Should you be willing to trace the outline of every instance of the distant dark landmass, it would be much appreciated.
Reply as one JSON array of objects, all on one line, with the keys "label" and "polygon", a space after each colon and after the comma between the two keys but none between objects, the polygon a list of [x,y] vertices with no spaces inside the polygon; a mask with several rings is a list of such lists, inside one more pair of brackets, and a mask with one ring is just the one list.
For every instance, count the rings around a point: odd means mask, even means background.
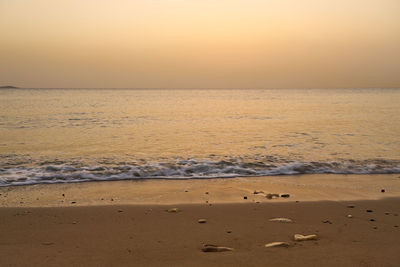
[{"label": "distant dark landmass", "polygon": [[18,89],[19,87],[12,86],[8,85],[4,86],[0,86],[0,89]]}]

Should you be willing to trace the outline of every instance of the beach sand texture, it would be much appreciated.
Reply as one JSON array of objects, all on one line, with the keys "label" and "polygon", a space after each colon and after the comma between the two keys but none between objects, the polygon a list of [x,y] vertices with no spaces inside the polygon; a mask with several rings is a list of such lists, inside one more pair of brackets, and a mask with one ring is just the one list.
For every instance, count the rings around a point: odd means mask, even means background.
[{"label": "beach sand texture", "polygon": [[[205,180],[198,183],[194,180],[170,181],[120,182],[44,185],[1,188],[0,229],[0,266],[339,266],[397,266],[400,262],[399,246],[400,230],[400,199],[393,196],[399,193],[400,178],[396,175],[364,176],[312,175],[308,176],[266,178]],[[203,246],[207,244],[231,248],[233,251],[215,252],[203,252]],[[294,241],[294,234],[317,235],[317,240]],[[266,193],[290,194],[288,198],[265,198]],[[289,246],[265,247],[270,242],[284,242]],[[271,218],[291,218],[291,223],[275,222]],[[42,205],[41,198],[52,207],[34,207]],[[17,203],[17,199],[22,197],[22,203]],[[167,212],[175,207],[177,212]],[[365,181],[361,187],[360,178]],[[161,190],[166,195],[158,195]],[[205,219],[202,224],[199,219]]]}]

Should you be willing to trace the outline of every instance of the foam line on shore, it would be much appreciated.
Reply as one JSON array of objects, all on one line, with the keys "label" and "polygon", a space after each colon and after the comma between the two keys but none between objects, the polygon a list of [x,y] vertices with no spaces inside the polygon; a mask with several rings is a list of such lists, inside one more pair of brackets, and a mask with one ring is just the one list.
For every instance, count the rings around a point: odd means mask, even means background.
[{"label": "foam line on shore", "polygon": [[0,170],[0,186],[45,184],[60,183],[70,183],[96,181],[109,181],[128,180],[151,179],[200,179],[246,177],[311,174],[395,174],[400,173],[400,162],[392,160],[337,161],[333,162],[302,162],[298,161],[288,162],[281,162],[276,160],[270,161],[243,161],[233,158],[228,160],[221,160],[217,161],[188,159],[186,160],[177,160],[170,162],[149,162],[139,163],[132,165],[121,163],[114,163],[91,166],[81,162],[73,164],[66,162],[34,162],[32,166],[27,166],[23,164],[15,166],[4,164]]}]

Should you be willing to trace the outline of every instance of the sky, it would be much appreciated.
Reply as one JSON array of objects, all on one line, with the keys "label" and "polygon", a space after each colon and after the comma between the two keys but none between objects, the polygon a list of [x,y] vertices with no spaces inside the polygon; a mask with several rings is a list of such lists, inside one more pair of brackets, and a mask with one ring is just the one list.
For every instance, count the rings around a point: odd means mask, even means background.
[{"label": "sky", "polygon": [[0,0],[0,85],[14,85],[22,87],[79,88],[331,88],[400,87],[400,0],[180,0],[84,0]]}]

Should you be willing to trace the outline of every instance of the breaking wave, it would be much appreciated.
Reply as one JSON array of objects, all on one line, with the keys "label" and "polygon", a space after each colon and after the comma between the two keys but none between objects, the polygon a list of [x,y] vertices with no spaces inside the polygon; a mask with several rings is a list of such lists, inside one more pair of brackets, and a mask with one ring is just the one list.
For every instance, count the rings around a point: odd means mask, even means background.
[{"label": "breaking wave", "polygon": [[139,164],[101,164],[90,166],[60,161],[46,162],[37,163],[32,166],[23,166],[27,164],[3,164],[0,168],[0,186],[23,185],[27,185],[49,183],[63,183],[97,181],[131,180],[146,179],[190,179],[213,178],[251,177],[262,176],[288,175],[309,174],[391,174],[400,173],[400,161],[381,160],[347,161],[321,162],[302,162],[298,161],[284,162],[264,162],[260,161],[244,162],[236,159],[230,160],[220,160],[216,161],[206,160],[187,159],[185,160],[177,160],[170,162],[143,162]]}]

